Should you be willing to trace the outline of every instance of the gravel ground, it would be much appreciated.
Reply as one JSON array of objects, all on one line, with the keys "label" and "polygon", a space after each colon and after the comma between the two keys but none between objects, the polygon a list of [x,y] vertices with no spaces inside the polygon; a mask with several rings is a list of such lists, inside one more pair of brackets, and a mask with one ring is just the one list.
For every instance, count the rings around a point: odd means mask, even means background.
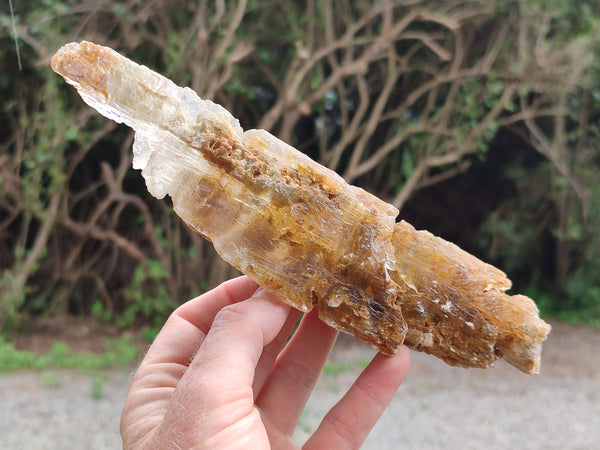
[{"label": "gravel ground", "polygon": [[[364,449],[508,449],[595,449],[600,441],[600,360],[596,354],[600,346],[600,331],[554,323],[553,330],[545,346],[541,374],[536,377],[527,376],[500,361],[495,368],[486,370],[452,368],[432,357],[413,352],[413,365],[407,379],[364,444]],[[130,374],[120,371],[107,372],[103,383],[98,377],[74,372],[59,372],[43,373],[19,372],[0,377],[0,449],[120,449],[118,426],[121,407],[127,391]],[[318,424],[328,408],[340,398],[358,374],[358,367],[374,352],[346,337],[341,337],[333,352],[328,372],[323,374],[302,416],[294,437],[300,444]]]}]

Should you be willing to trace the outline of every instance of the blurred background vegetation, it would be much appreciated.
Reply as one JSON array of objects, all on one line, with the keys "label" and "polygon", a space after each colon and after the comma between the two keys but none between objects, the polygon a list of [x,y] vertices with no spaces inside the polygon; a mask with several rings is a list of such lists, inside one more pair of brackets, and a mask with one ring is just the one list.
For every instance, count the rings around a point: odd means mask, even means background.
[{"label": "blurred background vegetation", "polygon": [[448,239],[507,272],[517,290],[535,298],[545,315],[600,323],[600,59],[599,55],[600,9],[597,2],[573,0],[307,0],[303,1],[249,0],[159,0],[95,1],[12,0],[22,67],[20,71],[9,6],[3,1],[0,18],[0,329],[14,329],[22,316],[80,315],[118,323],[121,327],[161,320],[178,304],[235,274],[217,257],[209,243],[187,229],[173,213],[170,203],[151,198],[139,173],[131,169],[131,131],[104,118],[83,103],[74,90],[48,68],[51,56],[63,43],[85,39],[108,46],[227,107],[246,128],[265,128],[356,184],[398,206],[401,218]]}]

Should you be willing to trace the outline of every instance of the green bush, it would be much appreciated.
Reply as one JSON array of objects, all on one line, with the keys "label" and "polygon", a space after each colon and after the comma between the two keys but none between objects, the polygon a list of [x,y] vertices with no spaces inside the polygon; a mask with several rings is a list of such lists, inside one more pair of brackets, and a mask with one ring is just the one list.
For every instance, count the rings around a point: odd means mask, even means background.
[{"label": "green bush", "polygon": [[75,351],[67,343],[60,341],[53,342],[51,349],[43,355],[38,355],[31,351],[23,350],[17,350],[12,342],[8,342],[0,336],[0,372],[8,372],[17,370],[30,369],[45,371],[49,369],[64,369],[97,370],[118,367],[129,367],[139,356],[138,348],[133,343],[130,337],[124,335],[123,337],[106,339],[106,350],[101,353],[80,353]]},{"label": "green bush", "polygon": [[169,200],[157,201],[148,194],[140,174],[130,169],[132,132],[97,115],[48,66],[51,55],[66,42],[85,39],[108,45],[232,110],[245,128],[258,127],[266,129],[401,209],[414,194],[461,174],[470,166],[498,170],[485,164],[501,133],[510,133],[522,139],[519,154],[537,154],[544,162],[518,171],[519,157],[501,169],[521,198],[504,197],[501,208],[489,207],[479,236],[461,236],[466,243],[473,238],[490,247],[489,256],[517,278],[519,286],[542,285],[556,311],[576,308],[596,315],[599,228],[597,182],[600,171],[597,118],[600,107],[598,41],[600,14],[590,2],[448,1],[385,2],[343,1],[280,4],[272,1],[225,2],[217,9],[211,0],[155,1],[150,9],[143,0],[128,1],[127,6],[108,0],[35,0],[14,3],[22,72],[18,69],[11,17],[6,6],[0,12],[0,104],[0,329],[16,328],[20,315],[89,314],[129,327],[139,318],[155,327],[177,304],[236,273],[218,260],[213,248],[174,217]]}]

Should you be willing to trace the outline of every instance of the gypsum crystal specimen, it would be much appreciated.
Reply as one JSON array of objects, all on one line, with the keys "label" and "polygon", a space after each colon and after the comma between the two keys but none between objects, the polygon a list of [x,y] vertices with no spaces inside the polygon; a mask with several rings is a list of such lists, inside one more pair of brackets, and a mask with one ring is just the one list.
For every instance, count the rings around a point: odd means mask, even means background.
[{"label": "gypsum crystal specimen", "polygon": [[525,296],[504,294],[511,284],[504,273],[427,231],[417,231],[404,220],[396,224],[397,209],[361,189],[347,184],[340,176],[263,130],[243,131],[236,119],[224,108],[208,100],[200,99],[191,89],[179,87],[166,78],[127,59],[111,49],[85,41],[64,45],[52,59],[52,68],[76,88],[84,101],[104,116],[135,129],[133,168],[141,169],[149,190],[157,198],[171,195],[176,213],[192,228],[212,242],[222,258],[297,309],[307,312],[316,306],[322,320],[335,328],[350,333],[386,354],[393,354],[402,342],[413,349],[435,355],[451,365],[486,368],[500,357],[529,375],[539,373],[541,346],[551,327],[539,318],[535,303]]}]

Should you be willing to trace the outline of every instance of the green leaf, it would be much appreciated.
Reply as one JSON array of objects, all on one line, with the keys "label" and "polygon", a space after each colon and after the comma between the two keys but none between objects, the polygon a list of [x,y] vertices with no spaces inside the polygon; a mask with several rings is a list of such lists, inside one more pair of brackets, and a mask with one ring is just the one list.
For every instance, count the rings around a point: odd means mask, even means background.
[{"label": "green leaf", "polygon": [[406,150],[402,152],[402,172],[405,178],[407,179],[411,176],[415,169],[415,164],[414,159],[410,152]]}]

